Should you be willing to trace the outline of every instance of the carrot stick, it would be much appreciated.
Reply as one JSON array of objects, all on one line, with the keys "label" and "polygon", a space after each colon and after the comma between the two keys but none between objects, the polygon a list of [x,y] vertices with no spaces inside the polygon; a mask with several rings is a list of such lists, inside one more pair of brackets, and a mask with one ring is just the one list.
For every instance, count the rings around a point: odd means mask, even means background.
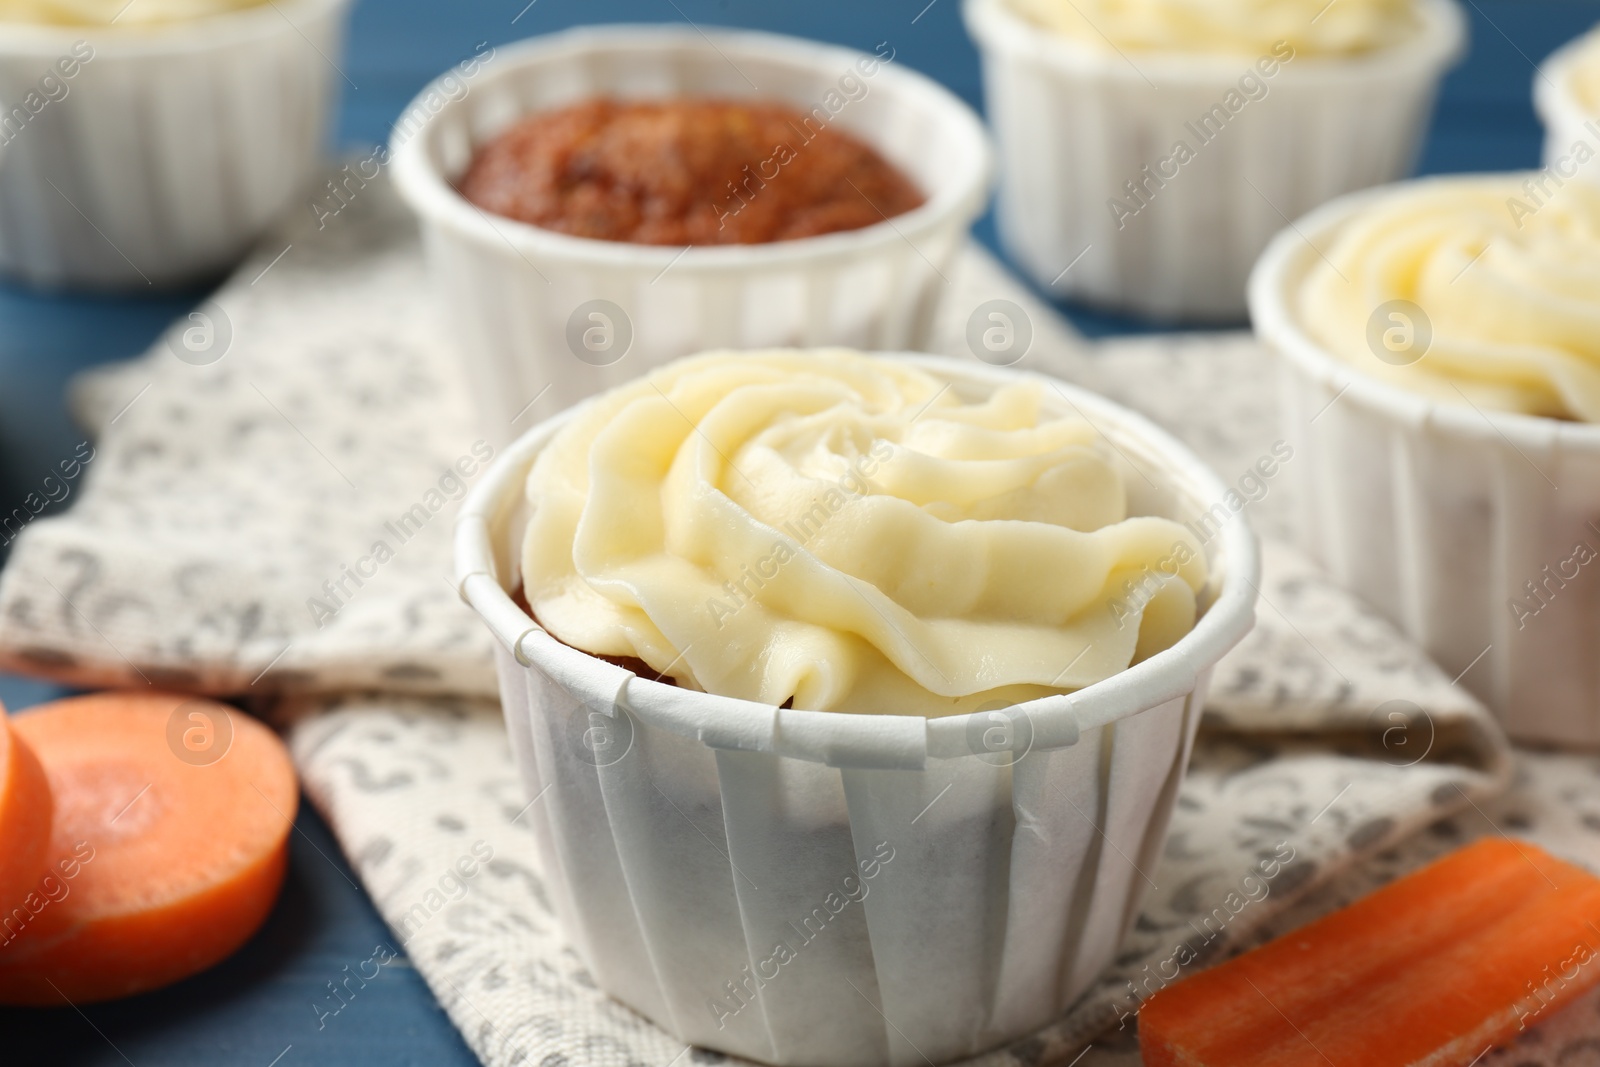
[{"label": "carrot stick", "polygon": [[16,908],[25,908],[43,899],[30,895],[46,868],[52,818],[52,800],[46,776],[31,748],[12,732],[4,707],[0,705],[0,940],[4,939],[5,918]]},{"label": "carrot stick", "polygon": [[56,814],[50,845],[56,889],[46,906],[0,948],[0,1003],[56,1005],[108,999],[163,986],[211,966],[240,947],[266,918],[281,886],[298,793],[294,773],[283,744],[263,725],[220,704],[170,694],[116,692],[64,700],[16,717],[12,726],[40,758],[55,798]]},{"label": "carrot stick", "polygon": [[1600,982],[1600,879],[1527,843],[1486,838],[1327,916],[1235,959],[1158,991],[1139,1012],[1140,1049],[1149,1067],[1466,1067],[1490,1047],[1503,1043]]}]

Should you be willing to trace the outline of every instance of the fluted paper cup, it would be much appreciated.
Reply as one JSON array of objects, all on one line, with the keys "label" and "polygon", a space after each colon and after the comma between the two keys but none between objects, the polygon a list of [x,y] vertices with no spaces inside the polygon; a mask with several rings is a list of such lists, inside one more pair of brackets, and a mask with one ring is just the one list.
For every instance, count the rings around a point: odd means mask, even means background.
[{"label": "fluted paper cup", "polygon": [[[571,30],[506,47],[466,95],[445,105],[418,134],[396,139],[394,172],[400,192],[421,217],[431,272],[481,412],[484,432],[505,442],[544,416],[683,355],[710,348],[842,345],[883,350],[925,346],[950,266],[987,197],[992,154],[982,125],[968,107],[930,79],[866,53],[773,35],[666,25]],[[678,95],[778,99],[807,112],[823,107],[826,121],[868,142],[913,180],[928,199],[913,211],[859,230],[757,245],[663,247],[579,238],[490,215],[460,196],[453,186],[479,147],[527,114],[599,96],[635,99]]]},{"label": "fluted paper cup", "polygon": [[[502,454],[464,503],[457,527],[456,561],[461,593],[497,635],[501,692],[508,728],[531,804],[527,817],[565,929],[601,987],[686,1042],[776,1064],[816,1067],[944,1062],[1015,1040],[1060,1015],[1113,958],[1159,855],[1214,663],[1251,627],[1258,566],[1254,540],[1237,514],[1205,543],[1213,574],[1196,628],[1171,648],[1089,688],[996,711],[940,718],[799,711],[693,692],[638,676],[553,640],[515,601],[528,469],[565,416],[536,426]],[[1084,414],[1126,461],[1131,511],[1193,520],[1228,491],[1194,456],[1140,418],[1092,394],[1062,385],[1045,393],[1058,412]],[[974,398],[1023,375],[919,355],[907,358]]]},{"label": "fluted paper cup", "polygon": [[1535,106],[1545,126],[1543,164],[1561,181],[1579,178],[1600,185],[1600,101],[1585,102],[1579,95],[1576,73],[1580,64],[1600,68],[1600,26],[1594,31],[1563,46],[1541,64],[1533,83]]},{"label": "fluted paper cup", "polygon": [[[1421,0],[1425,24],[1417,38],[1379,52],[1355,57],[1224,57],[1198,54],[1101,52],[1035,26],[1012,11],[1005,0],[965,0],[965,21],[981,52],[988,114],[996,132],[1001,160],[998,217],[999,233],[1012,258],[1048,290],[1120,310],[1168,319],[1227,320],[1244,316],[1248,271],[1274,234],[1289,220],[1340,194],[1400,178],[1414,166],[1441,76],[1463,50],[1466,24],[1454,0]],[[1186,161],[1174,146],[1182,140],[1193,153]]]},{"label": "fluted paper cup", "polygon": [[1512,738],[1528,741],[1600,745],[1600,583],[1574,555],[1579,545],[1600,553],[1600,426],[1441,403],[1367,376],[1311,339],[1295,316],[1293,297],[1342,223],[1391,191],[1379,189],[1346,197],[1299,220],[1271,243],[1251,279],[1251,312],[1256,334],[1278,357],[1284,433],[1298,454],[1291,476],[1297,496],[1297,525],[1302,544],[1332,575],[1382,612],[1495,712]]},{"label": "fluted paper cup", "polygon": [[0,255],[0,271],[36,285],[121,289],[177,286],[219,272],[234,264],[312,176],[324,143],[341,76],[337,70],[348,0],[284,0],[230,13],[151,27],[0,25]]}]

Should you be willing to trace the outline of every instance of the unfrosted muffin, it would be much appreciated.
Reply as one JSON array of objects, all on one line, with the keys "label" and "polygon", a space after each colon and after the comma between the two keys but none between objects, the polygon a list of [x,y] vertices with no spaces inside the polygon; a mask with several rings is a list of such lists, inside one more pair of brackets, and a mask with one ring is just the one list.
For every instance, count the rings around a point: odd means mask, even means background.
[{"label": "unfrosted muffin", "polygon": [[669,245],[747,244],[796,239],[869,226],[919,207],[925,200],[910,180],[868,144],[798,108],[776,101],[683,98],[659,101],[594,100],[529,116],[481,148],[459,185],[463,195],[486,210],[561,233],[606,240]]},{"label": "unfrosted muffin", "polygon": [[[775,35],[662,25],[581,28],[506,45],[465,94],[447,77],[418,97],[439,104],[425,124],[395,131],[393,172],[398,190],[420,219],[440,305],[469,376],[487,440],[504,445],[540,419],[679,357],[714,348],[843,345],[889,350],[923,346],[936,322],[951,268],[987,198],[992,154],[978,116],[948,90],[900,63],[889,41],[866,53]],[[538,131],[554,117],[568,127],[542,147],[513,131]],[[491,168],[488,152],[509,131],[511,149]],[[524,157],[534,180],[523,190],[515,157]]]}]

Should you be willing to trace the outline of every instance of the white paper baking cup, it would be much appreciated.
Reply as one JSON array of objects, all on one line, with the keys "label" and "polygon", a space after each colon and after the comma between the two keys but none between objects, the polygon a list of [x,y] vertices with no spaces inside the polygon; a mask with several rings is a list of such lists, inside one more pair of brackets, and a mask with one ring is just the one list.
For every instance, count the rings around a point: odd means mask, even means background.
[{"label": "white paper baking cup", "polygon": [[[1414,166],[1441,75],[1463,51],[1466,24],[1454,0],[1423,0],[1424,27],[1416,39],[1375,54],[1352,58],[1297,56],[1267,79],[1253,68],[1258,56],[1102,53],[1040,28],[1011,12],[1005,0],[965,0],[964,17],[982,57],[987,109],[1001,152],[998,231],[1010,255],[1043,287],[1101,305],[1162,318],[1223,321],[1244,316],[1246,280],[1256,257],[1285,222],[1340,194],[1399,178]],[[1190,129],[1251,71],[1266,85],[1266,95],[1246,103],[1204,145]],[[1180,139],[1197,153],[1188,163],[1162,165]],[[1141,208],[1124,184],[1146,182],[1149,203]],[[1118,218],[1107,205],[1114,197],[1139,212]],[[1146,177],[1146,166],[1174,174],[1159,185]]]},{"label": "white paper baking cup", "polygon": [[[1304,277],[1344,221],[1395,190],[1379,189],[1351,195],[1314,212],[1274,239],[1251,278],[1251,312],[1256,335],[1278,356],[1284,435],[1297,451],[1289,478],[1296,487],[1299,535],[1306,550],[1340,581],[1388,616],[1452,675],[1493,709],[1513,739],[1600,745],[1600,564],[1572,565],[1564,579],[1559,571],[1580,543],[1600,552],[1600,426],[1440,403],[1367,376],[1311,339],[1296,319],[1293,302]],[[1537,611],[1528,618],[1512,606],[1519,602]],[[1536,599],[1529,582],[1545,591]]]},{"label": "white paper baking cup", "polygon": [[[1592,64],[1600,61],[1596,46],[1597,30],[1568,43],[1545,60],[1534,78],[1533,87],[1536,108],[1545,126],[1543,164],[1563,180],[1578,178],[1600,185],[1600,115],[1588,109],[1576,94],[1574,73],[1581,60]],[[1588,157],[1579,163],[1578,156]]]},{"label": "white paper baking cup", "polygon": [[[394,171],[399,191],[421,217],[433,278],[484,419],[483,430],[503,443],[550,413],[678,357],[709,348],[841,345],[878,349],[924,348],[954,258],[987,197],[992,152],[978,117],[947,90],[893,61],[864,78],[857,66],[866,53],[773,35],[665,25],[569,30],[501,49],[464,98],[446,103],[418,134],[394,139]],[[650,98],[679,95],[776,98],[810,111],[850,76],[866,86],[866,95],[840,108],[829,123],[863,138],[911,178],[928,198],[921,208],[860,230],[756,246],[661,247],[577,238],[487,214],[453,189],[478,147],[529,113],[599,96]],[[579,342],[591,324],[601,331],[601,350],[587,352]],[[595,310],[594,301],[608,301],[626,316],[619,324],[612,309]]]},{"label": "white paper baking cup", "polygon": [[[39,108],[0,147],[0,271],[36,285],[131,289],[180,285],[230,267],[310,179],[323,146],[341,75],[337,69],[348,0],[281,0],[201,20],[145,28],[0,25],[0,98],[10,116],[49,75],[66,87],[66,95]],[[93,48],[93,56],[72,78],[61,78],[55,64],[81,40]]]},{"label": "white paper baking cup", "polygon": [[[934,719],[796,711],[693,692],[645,679],[556,642],[514,603],[529,465],[567,416],[534,427],[501,455],[464,503],[455,535],[461,593],[498,635],[500,686],[510,735],[532,804],[527,816],[566,931],[602,988],[687,1042],[777,1064],[813,1067],[944,1062],[1019,1038],[1059,1015],[1112,959],[1155,869],[1214,663],[1251,627],[1259,561],[1253,537],[1237,515],[1205,546],[1214,574],[1197,627],[1172,648],[1086,690],[1020,705],[997,719],[983,713]],[[1085,414],[1125,459],[1132,511],[1189,519],[1223,497],[1226,487],[1184,448],[1140,418],[1091,393],[1054,383],[1045,392],[1055,410]],[[976,398],[1021,375],[933,357],[905,357]],[[713,1008],[757,972],[766,976],[731,1017]],[[780,941],[795,958],[768,966]]]}]

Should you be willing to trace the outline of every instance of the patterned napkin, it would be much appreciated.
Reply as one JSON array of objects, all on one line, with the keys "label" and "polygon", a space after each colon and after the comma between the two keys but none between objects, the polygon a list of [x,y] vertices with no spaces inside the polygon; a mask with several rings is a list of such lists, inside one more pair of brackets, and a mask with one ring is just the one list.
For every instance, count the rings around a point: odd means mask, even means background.
[{"label": "patterned napkin", "polygon": [[[85,685],[161,685],[229,695],[283,723],[306,786],[407,953],[485,1064],[662,1066],[727,1058],[681,1044],[598,991],[556,924],[522,815],[528,810],[500,723],[487,632],[456,597],[450,578],[450,514],[491,450],[474,432],[448,346],[433,322],[417,236],[385,186],[374,182],[323,231],[298,211],[218,295],[141,359],[81,379],[73,399],[95,447],[73,510],[25,529],[0,580],[0,665]],[[1284,466],[1265,356],[1237,334],[1088,346],[976,248],[953,272],[938,349],[966,357],[966,318],[982,302],[1002,298],[1020,305],[1032,325],[1032,346],[1020,365],[1090,385],[1161,420],[1212,462],[1268,536],[1258,629],[1219,666],[1202,733],[1160,866],[1146,873],[1146,905],[1114,968],[1064,1019],[1037,1035],[972,1062],[996,1067],[1070,1061],[1095,1041],[1085,1064],[1128,1058],[1138,996],[1181,944],[1207,962],[1493,826],[1537,836],[1570,856],[1600,864],[1600,793],[1594,760],[1512,753],[1482,708],[1392,630],[1284,547]]]}]

